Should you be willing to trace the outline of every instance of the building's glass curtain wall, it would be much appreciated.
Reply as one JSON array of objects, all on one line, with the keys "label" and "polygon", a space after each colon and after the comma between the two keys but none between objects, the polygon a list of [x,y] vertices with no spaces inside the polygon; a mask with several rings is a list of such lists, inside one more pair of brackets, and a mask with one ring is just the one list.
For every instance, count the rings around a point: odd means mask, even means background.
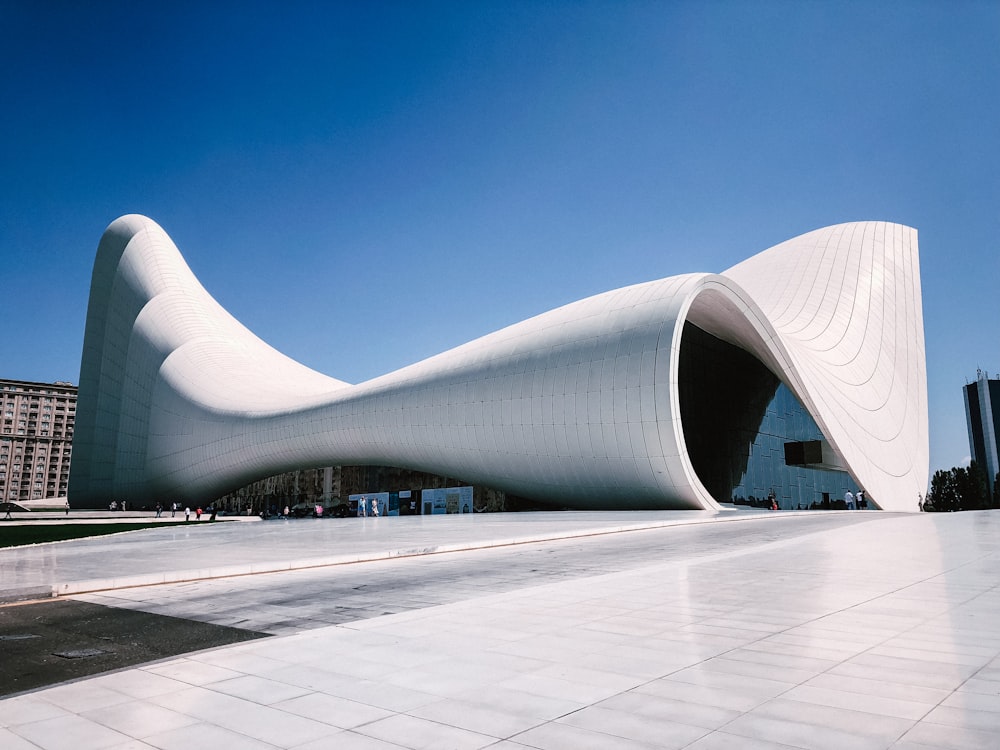
[{"label": "building's glass curtain wall", "polygon": [[785,464],[784,443],[792,441],[820,440],[823,436],[817,425],[790,390],[780,383],[768,405],[759,430],[751,446],[746,469],[730,495],[734,501],[752,503],[766,498],[772,487],[781,509],[795,509],[824,506],[824,500],[830,501],[832,507],[839,507],[848,488],[854,493],[859,489],[846,471],[821,470],[800,466],[790,466]]},{"label": "building's glass curtain wall", "polygon": [[972,458],[985,472],[992,492],[1000,466],[1000,379],[989,377],[988,373],[978,370],[976,381],[965,385],[963,389]]},{"label": "building's glass curtain wall", "polygon": [[772,491],[782,509],[821,507],[825,501],[838,505],[849,488],[855,493],[857,488],[847,472],[786,465],[784,443],[822,439],[822,434],[814,421],[788,388],[750,354],[712,336],[688,322],[684,328],[679,364],[680,407],[686,446],[694,468],[703,484],[718,501],[763,505]]}]

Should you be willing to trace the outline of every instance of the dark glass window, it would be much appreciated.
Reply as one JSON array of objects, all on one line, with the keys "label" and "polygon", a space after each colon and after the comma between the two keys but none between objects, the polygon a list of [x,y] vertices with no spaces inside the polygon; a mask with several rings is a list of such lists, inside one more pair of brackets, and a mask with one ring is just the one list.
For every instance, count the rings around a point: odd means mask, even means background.
[{"label": "dark glass window", "polygon": [[685,323],[679,362],[679,390],[681,415],[686,448],[698,477],[717,501],[763,505],[772,490],[781,508],[803,508],[822,505],[824,500],[842,501],[847,490],[856,491],[857,487],[846,472],[789,464],[786,460],[786,444],[805,443],[790,448],[793,464],[800,464],[817,450],[823,436],[815,422],[791,391],[772,373],[752,355],[707,333],[690,323]]}]

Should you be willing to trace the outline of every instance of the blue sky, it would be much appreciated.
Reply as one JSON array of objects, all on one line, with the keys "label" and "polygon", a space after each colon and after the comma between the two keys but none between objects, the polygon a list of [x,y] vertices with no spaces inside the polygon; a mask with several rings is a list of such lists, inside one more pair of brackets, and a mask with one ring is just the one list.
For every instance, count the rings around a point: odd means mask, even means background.
[{"label": "blue sky", "polygon": [[268,2],[84,3],[5,0],[0,9],[0,377],[78,382],[90,271],[100,233],[118,215],[141,212],[164,226],[206,288],[237,318],[274,347],[322,372],[354,383],[382,374],[561,304],[616,287],[685,272],[720,271],[787,238],[838,222],[874,219],[914,225],[920,234],[933,470],[960,464],[969,453],[961,387],[980,368],[1000,373],[997,318],[1000,238],[1000,2],[943,2]]}]

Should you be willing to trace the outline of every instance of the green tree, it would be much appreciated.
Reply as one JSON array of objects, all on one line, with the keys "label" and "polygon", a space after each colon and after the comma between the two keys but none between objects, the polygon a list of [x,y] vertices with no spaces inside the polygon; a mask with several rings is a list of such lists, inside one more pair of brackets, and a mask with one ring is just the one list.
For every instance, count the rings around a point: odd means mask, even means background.
[{"label": "green tree", "polygon": [[965,510],[977,510],[991,507],[991,502],[996,504],[998,491],[995,487],[993,498],[990,497],[985,472],[974,460],[968,467],[954,467],[949,470],[939,470],[932,476],[931,487],[926,497],[925,510],[929,511],[946,512]]},{"label": "green tree", "polygon": [[947,512],[957,509],[958,503],[953,474],[953,470],[937,470],[932,477],[930,489],[925,500],[925,510],[929,512]]},{"label": "green tree", "polygon": [[958,469],[959,473],[957,479],[960,510],[978,510],[988,508],[990,504],[990,498],[988,490],[987,478],[984,471],[977,462],[972,461],[967,469]]}]

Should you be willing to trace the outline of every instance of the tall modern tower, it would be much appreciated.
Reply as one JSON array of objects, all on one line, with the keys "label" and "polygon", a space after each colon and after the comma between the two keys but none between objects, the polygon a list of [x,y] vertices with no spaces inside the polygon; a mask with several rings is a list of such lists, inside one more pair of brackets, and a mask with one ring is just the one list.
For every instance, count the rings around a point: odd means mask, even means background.
[{"label": "tall modern tower", "polygon": [[984,371],[978,371],[976,381],[965,385],[963,389],[972,459],[985,470],[991,493],[1000,465],[998,454],[998,436],[1000,436],[1000,379],[991,379]]}]

